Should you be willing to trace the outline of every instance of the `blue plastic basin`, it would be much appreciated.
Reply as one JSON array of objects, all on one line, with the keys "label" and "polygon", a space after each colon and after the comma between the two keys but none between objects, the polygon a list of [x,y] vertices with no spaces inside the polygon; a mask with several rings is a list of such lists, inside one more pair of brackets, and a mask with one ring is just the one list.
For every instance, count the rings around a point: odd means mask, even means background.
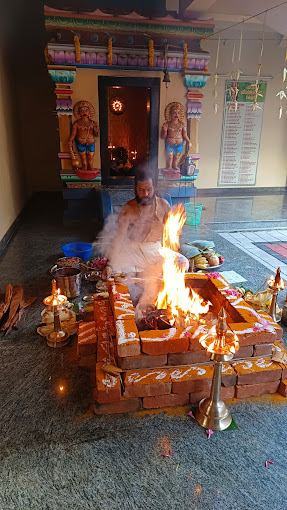
[{"label": "blue plastic basin", "polygon": [[70,243],[63,246],[62,247],[62,252],[63,250],[65,256],[68,257],[79,257],[83,259],[84,260],[86,260],[90,257],[93,245],[89,243],[83,243],[79,242],[77,243]]}]

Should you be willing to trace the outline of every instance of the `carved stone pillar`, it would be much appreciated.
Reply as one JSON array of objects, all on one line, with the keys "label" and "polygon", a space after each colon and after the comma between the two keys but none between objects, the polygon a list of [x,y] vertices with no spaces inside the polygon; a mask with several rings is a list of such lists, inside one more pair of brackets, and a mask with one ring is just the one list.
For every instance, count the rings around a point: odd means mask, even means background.
[{"label": "carved stone pillar", "polygon": [[188,135],[192,143],[193,157],[196,160],[200,159],[199,148],[199,141],[198,136],[199,122],[201,115],[201,110],[202,106],[201,99],[204,97],[202,93],[202,89],[205,85],[210,75],[202,74],[185,74],[184,79],[184,83],[187,89],[187,94],[186,92],[187,100],[186,108],[187,112],[187,129]]},{"label": "carved stone pillar", "polygon": [[73,82],[74,82],[76,71],[76,67],[72,66],[58,66],[48,65],[48,71],[55,85],[56,103],[56,112],[58,117],[59,127],[59,133],[60,149],[58,156],[61,161],[61,170],[71,170],[72,168],[71,160],[68,145],[68,140],[70,136],[72,115],[73,114],[72,101],[71,97],[73,92],[71,88]]}]

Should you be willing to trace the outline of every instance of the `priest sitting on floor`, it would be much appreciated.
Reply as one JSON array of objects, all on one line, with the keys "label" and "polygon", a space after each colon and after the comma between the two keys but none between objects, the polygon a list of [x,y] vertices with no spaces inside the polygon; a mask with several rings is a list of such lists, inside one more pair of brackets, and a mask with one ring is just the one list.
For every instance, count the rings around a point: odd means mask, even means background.
[{"label": "priest sitting on floor", "polygon": [[[163,258],[160,253],[160,249],[162,245],[163,226],[170,209],[169,203],[165,200],[156,196],[155,191],[154,179],[152,173],[148,170],[141,169],[135,172],[135,198],[126,203],[122,208],[119,214],[116,233],[109,249],[108,256],[108,263],[102,275],[103,280],[109,278],[112,273],[124,273],[128,274],[140,272],[146,276],[158,276],[161,274]],[[174,253],[179,265],[188,269],[189,262],[182,254]]]}]

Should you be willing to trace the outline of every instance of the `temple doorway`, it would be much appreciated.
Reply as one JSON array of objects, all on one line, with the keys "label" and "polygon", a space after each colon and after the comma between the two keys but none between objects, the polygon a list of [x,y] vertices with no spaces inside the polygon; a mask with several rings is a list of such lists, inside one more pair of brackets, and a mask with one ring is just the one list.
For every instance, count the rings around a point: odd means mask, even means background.
[{"label": "temple doorway", "polygon": [[158,166],[157,162],[159,94],[160,79],[155,78],[151,79],[145,78],[133,78],[99,77],[99,108],[101,143],[101,164],[102,182],[119,184],[132,182],[134,175],[134,167],[148,159],[152,167],[157,171]]}]

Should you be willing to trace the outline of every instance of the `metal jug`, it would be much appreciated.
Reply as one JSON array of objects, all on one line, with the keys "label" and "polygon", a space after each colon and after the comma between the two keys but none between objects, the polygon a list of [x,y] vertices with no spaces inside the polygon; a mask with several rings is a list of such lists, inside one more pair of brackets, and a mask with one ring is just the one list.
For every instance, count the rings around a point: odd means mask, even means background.
[{"label": "metal jug", "polygon": [[187,155],[185,158],[184,162],[180,165],[180,171],[182,176],[192,176],[194,172],[195,166],[195,164],[191,156]]}]

